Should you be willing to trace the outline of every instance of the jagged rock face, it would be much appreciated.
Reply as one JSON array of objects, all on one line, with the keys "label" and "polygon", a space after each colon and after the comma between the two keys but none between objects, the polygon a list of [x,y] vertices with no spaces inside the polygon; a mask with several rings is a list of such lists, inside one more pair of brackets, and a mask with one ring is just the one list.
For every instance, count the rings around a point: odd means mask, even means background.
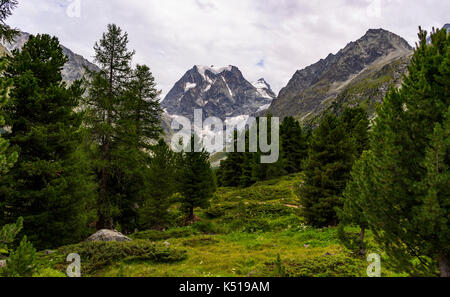
[{"label": "jagged rock face", "polygon": [[[321,113],[325,109],[331,105],[347,87],[361,80],[361,75],[365,74],[368,80],[371,76],[367,74],[381,70],[385,70],[385,66],[395,62],[404,65],[398,61],[410,56],[413,48],[402,38],[392,33],[382,29],[371,29],[360,39],[349,44],[335,55],[331,54],[326,58],[302,70],[297,71],[286,87],[281,90],[277,99],[273,101],[269,111],[279,117],[294,116],[303,120]],[[371,86],[385,88],[385,85],[395,83],[396,78],[406,71],[407,66],[397,68],[397,72],[390,77],[384,77],[381,86]],[[384,97],[386,91],[379,93],[380,99]],[[372,77],[377,78],[376,73]]]},{"label": "jagged rock face", "polygon": [[[99,68],[85,59],[81,56],[72,52],[71,50],[61,45],[64,54],[68,57],[68,61],[65,65],[62,72],[63,80],[70,84],[74,81],[82,78],[85,72],[85,67],[91,70],[95,71],[99,71]],[[4,47],[10,52],[16,49],[20,50],[27,41],[28,41],[30,34],[25,32],[21,32],[15,39],[11,44],[5,43]]]},{"label": "jagged rock face", "polygon": [[256,86],[248,82],[237,67],[232,66],[221,68],[199,66],[195,66],[179,80],[167,95],[163,101],[162,106],[168,114],[173,115],[184,116],[193,121],[194,109],[203,109],[203,117],[217,117],[224,120],[228,117],[235,117],[243,115],[250,115],[264,108],[268,108],[275,96],[269,85],[262,79],[257,82]]}]

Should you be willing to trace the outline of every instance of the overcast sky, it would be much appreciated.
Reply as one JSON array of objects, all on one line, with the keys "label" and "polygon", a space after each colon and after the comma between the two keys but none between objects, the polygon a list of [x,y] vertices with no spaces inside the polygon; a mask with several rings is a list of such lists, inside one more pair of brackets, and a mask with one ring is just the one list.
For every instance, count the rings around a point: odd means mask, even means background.
[{"label": "overcast sky", "polygon": [[358,39],[370,28],[383,28],[402,36],[413,46],[415,42],[419,24],[428,29],[450,23],[450,1],[446,0],[125,0],[19,0],[19,6],[7,23],[29,33],[47,33],[58,36],[62,44],[92,61],[94,43],[100,38],[108,23],[115,23],[129,33],[130,47],[136,50],[135,63],[144,63],[150,66],[164,95],[182,75],[195,64],[222,66],[234,65],[239,67],[247,79],[251,81],[264,77],[276,92],[285,86],[295,72],[344,47],[347,43]]}]

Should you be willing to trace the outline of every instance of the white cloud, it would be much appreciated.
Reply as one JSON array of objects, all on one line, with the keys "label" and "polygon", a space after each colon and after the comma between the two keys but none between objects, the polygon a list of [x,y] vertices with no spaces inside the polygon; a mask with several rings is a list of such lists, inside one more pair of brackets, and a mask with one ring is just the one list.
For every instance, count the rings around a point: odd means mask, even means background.
[{"label": "white cloud", "polygon": [[[129,33],[130,47],[136,50],[135,62],[149,64],[163,93],[167,93],[176,81],[189,69],[197,64],[222,66],[235,65],[239,67],[250,82],[264,76],[276,92],[285,86],[296,70],[301,69],[342,48],[350,41],[358,39],[370,28],[384,28],[405,37],[412,45],[415,41],[419,24],[428,29],[434,26],[439,27],[449,22],[450,2],[429,0],[326,0],[320,1],[298,0],[93,0],[20,0],[19,8],[9,20],[10,24],[30,33],[48,33],[58,36],[64,45],[92,60],[92,46],[101,36],[108,23],[116,23]],[[66,12],[67,6],[75,1],[80,1],[81,13],[79,18],[70,18]]]}]

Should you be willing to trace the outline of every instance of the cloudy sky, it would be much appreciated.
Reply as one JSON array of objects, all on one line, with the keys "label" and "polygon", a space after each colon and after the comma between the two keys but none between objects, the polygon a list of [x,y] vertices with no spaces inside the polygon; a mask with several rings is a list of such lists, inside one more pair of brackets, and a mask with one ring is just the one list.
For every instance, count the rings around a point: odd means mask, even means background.
[{"label": "cloudy sky", "polygon": [[450,1],[434,0],[125,0],[19,0],[19,6],[7,23],[30,33],[47,33],[58,36],[64,45],[92,61],[94,43],[100,38],[108,23],[116,23],[129,33],[130,47],[136,50],[135,63],[147,64],[151,67],[160,89],[166,94],[176,81],[195,64],[222,66],[237,65],[249,82],[264,77],[272,86],[276,93],[285,86],[296,70],[301,69],[342,48],[349,42],[358,39],[370,28],[384,28],[404,37],[411,45],[415,43],[419,24],[428,29],[450,23]]}]

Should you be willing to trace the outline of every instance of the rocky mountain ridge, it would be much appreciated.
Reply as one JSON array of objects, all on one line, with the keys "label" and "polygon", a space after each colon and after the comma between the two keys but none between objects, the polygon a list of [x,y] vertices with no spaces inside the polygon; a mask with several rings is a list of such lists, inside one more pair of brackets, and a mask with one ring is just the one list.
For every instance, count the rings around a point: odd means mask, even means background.
[{"label": "rocky mountain ridge", "polygon": [[[304,121],[312,120],[333,104],[341,102],[358,104],[366,100],[370,110],[376,102],[380,102],[386,93],[389,86],[393,84],[398,84],[402,74],[406,72],[409,58],[413,49],[402,37],[383,29],[370,29],[364,36],[355,42],[351,42],[336,54],[332,54],[316,63],[296,72],[286,87],[281,90],[278,97],[273,102],[269,109],[273,115],[282,117],[293,116]],[[367,91],[373,94],[372,98],[367,98]]]},{"label": "rocky mountain ridge", "polygon": [[177,82],[167,95],[162,102],[162,106],[169,115],[183,116],[193,121],[194,109],[203,109],[203,117],[217,117],[223,120],[244,115],[250,115],[262,110],[268,108],[276,96],[264,79],[259,80],[253,84],[247,81],[240,70],[234,66],[222,67],[206,66],[196,65],[184,74],[182,78]]},{"label": "rocky mountain ridge", "polygon": [[[70,84],[74,81],[82,78],[85,72],[85,67],[91,70],[99,71],[99,68],[94,64],[90,62],[82,56],[75,53],[66,47],[61,45],[64,54],[68,57],[68,61],[65,65],[62,72],[63,80]],[[20,50],[23,46],[28,40],[31,34],[25,32],[21,32],[14,40],[12,43],[5,43],[2,45],[9,53],[16,49]]]}]

